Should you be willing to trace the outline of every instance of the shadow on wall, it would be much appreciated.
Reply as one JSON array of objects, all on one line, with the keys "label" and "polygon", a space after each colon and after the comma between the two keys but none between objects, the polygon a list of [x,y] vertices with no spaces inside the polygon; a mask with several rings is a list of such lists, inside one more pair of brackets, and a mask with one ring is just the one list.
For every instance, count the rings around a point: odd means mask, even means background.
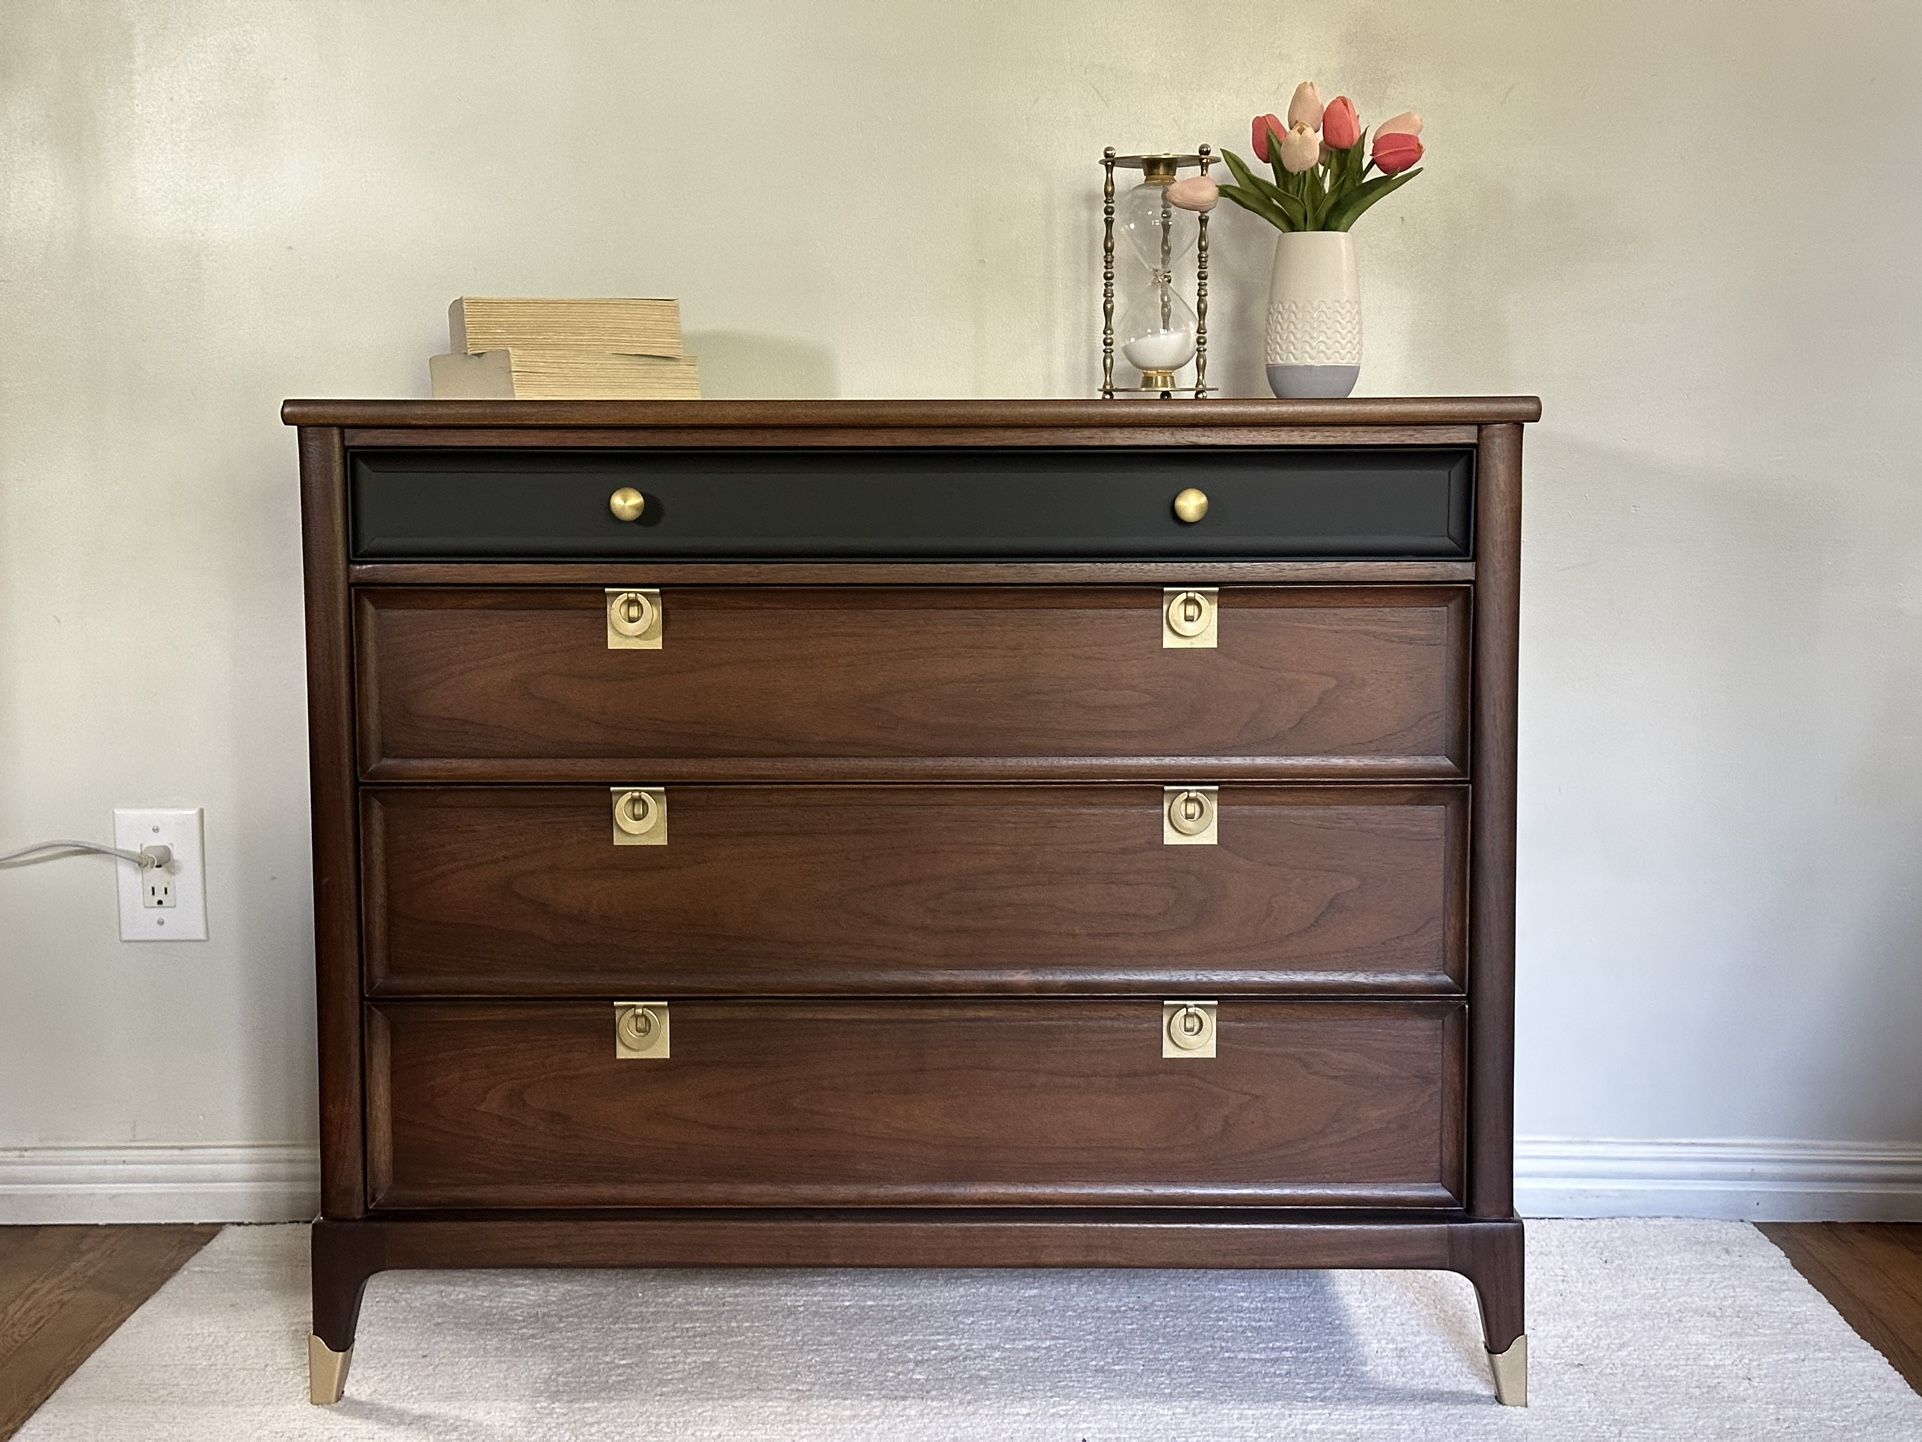
[{"label": "shadow on wall", "polygon": [[[1666,1129],[1669,1134],[1922,1139],[1922,968],[1922,764],[1915,741],[1922,694],[1922,617],[1903,604],[1900,581],[1916,508],[1894,468],[1859,467],[1850,486],[1811,487],[1792,454],[1750,471],[1678,462],[1657,433],[1638,451],[1574,441],[1546,426],[1530,435],[1523,608],[1520,895],[1523,1085],[1560,1090],[1562,1117],[1526,1118],[1524,1130]],[[1610,999],[1594,1006],[1596,977],[1609,977]]]},{"label": "shadow on wall", "polygon": [[684,339],[687,352],[698,359],[703,397],[714,399],[824,399],[838,396],[838,374],[829,348],[774,335],[727,331],[689,332]]}]

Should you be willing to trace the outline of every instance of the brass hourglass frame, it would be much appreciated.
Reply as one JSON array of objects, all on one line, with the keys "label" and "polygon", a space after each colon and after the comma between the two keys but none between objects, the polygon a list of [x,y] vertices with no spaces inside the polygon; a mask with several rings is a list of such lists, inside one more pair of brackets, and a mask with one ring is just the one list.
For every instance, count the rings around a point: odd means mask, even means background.
[{"label": "brass hourglass frame", "polygon": [[[1113,399],[1117,394],[1152,394],[1168,400],[1191,389],[1173,385],[1173,372],[1143,372],[1144,382],[1166,382],[1131,387],[1114,385],[1115,343],[1114,323],[1115,301],[1114,223],[1117,169],[1141,171],[1146,179],[1165,179],[1171,182],[1183,169],[1194,169],[1205,176],[1216,159],[1209,146],[1203,143],[1194,154],[1159,154],[1118,156],[1113,146],[1103,149],[1104,185],[1102,372],[1101,397]],[[1196,334],[1194,398],[1202,399],[1213,389],[1206,384],[1207,351],[1208,213],[1198,213],[1198,236],[1196,250]],[[1168,234],[1163,230],[1163,274],[1171,269]]]}]

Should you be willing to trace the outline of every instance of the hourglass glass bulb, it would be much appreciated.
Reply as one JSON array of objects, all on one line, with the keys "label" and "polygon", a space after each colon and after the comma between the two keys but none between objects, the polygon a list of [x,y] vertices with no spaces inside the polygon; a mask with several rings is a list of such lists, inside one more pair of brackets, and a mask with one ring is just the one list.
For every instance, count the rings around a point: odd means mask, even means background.
[{"label": "hourglass glass bulb", "polygon": [[1182,259],[1195,247],[1198,231],[1197,217],[1194,213],[1172,205],[1167,190],[1174,177],[1171,172],[1164,177],[1145,180],[1124,194],[1117,203],[1116,223],[1143,264],[1154,270],[1165,270],[1175,261]]},{"label": "hourglass glass bulb", "polygon": [[[1123,358],[1147,376],[1159,377],[1184,367],[1196,356],[1198,320],[1194,311],[1170,283],[1158,282],[1133,299],[1124,310],[1117,328]],[[1166,379],[1151,379],[1146,383],[1167,385]]]}]

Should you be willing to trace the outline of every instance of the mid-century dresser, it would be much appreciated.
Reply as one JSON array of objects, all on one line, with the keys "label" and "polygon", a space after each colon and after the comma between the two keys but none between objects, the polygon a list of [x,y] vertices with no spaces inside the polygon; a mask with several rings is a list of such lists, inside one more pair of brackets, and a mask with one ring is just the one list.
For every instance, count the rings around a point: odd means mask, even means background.
[{"label": "mid-century dresser", "polygon": [[365,1281],[383,1268],[715,1265],[1452,1269],[1474,1283],[1501,1401],[1524,1401],[1523,1233],[1512,1206],[1513,865],[1521,438],[1533,398],[1313,402],[287,402],[301,461],[316,894],[323,1212],[313,1231],[312,1399],[341,1396]]}]

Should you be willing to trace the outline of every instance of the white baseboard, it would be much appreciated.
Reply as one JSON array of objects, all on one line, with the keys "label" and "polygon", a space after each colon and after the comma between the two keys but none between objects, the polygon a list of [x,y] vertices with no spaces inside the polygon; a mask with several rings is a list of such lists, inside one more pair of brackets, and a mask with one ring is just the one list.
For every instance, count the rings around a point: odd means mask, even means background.
[{"label": "white baseboard", "polygon": [[1678,1217],[1757,1221],[1922,1221],[1922,1145],[1741,1139],[1608,1140],[1526,1137],[1517,1140],[1515,1185],[1517,1208],[1524,1217]]},{"label": "white baseboard", "polygon": [[[1594,1217],[1672,1216],[1736,1220],[1922,1220],[1922,1145],[1762,1140],[1605,1140],[1529,1137],[1517,1141],[1516,1202],[1523,1216]],[[318,1158],[312,1145],[136,1145],[120,1147],[47,1147],[0,1149],[0,1224],[193,1221],[266,1222],[309,1219],[318,1211]]]},{"label": "white baseboard", "polygon": [[120,1147],[64,1146],[0,1149],[0,1223],[269,1222],[310,1219],[318,1213],[319,1167],[317,1148],[310,1144],[177,1145],[135,1144]]}]

